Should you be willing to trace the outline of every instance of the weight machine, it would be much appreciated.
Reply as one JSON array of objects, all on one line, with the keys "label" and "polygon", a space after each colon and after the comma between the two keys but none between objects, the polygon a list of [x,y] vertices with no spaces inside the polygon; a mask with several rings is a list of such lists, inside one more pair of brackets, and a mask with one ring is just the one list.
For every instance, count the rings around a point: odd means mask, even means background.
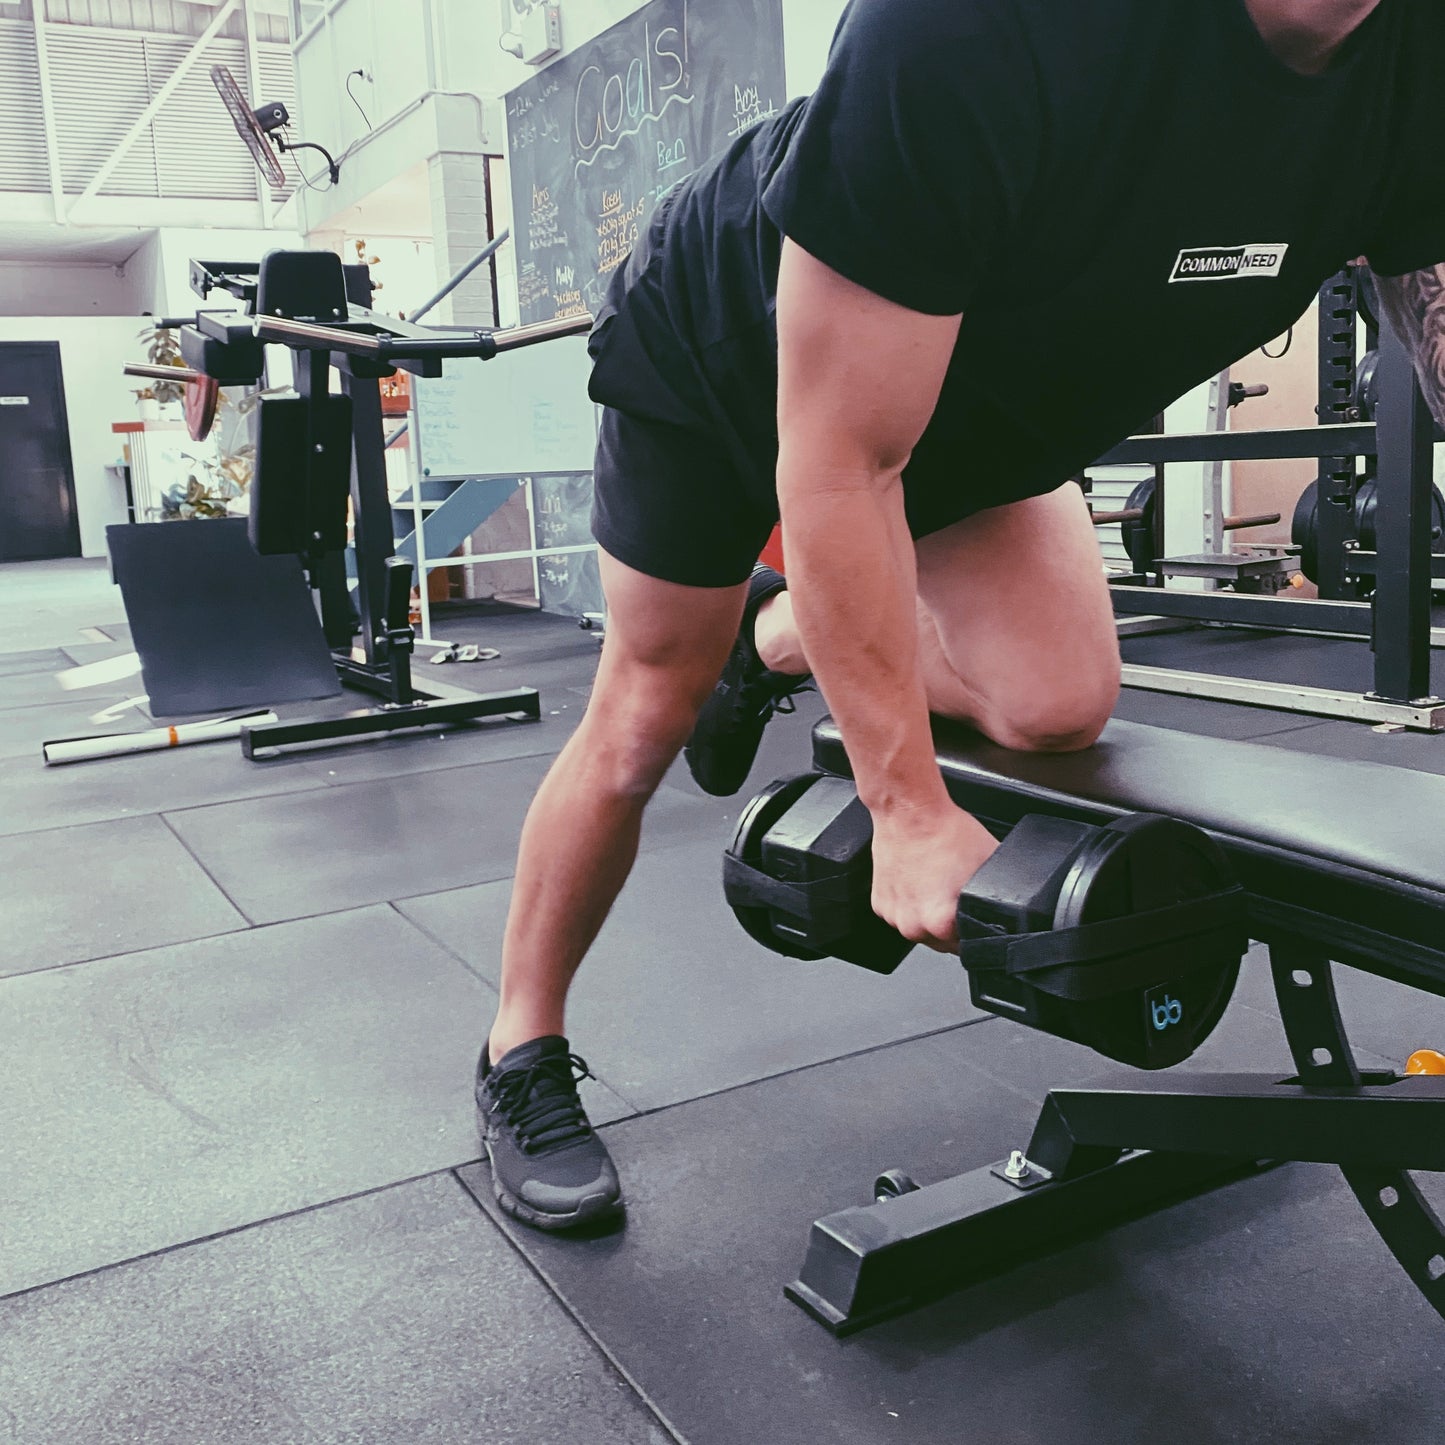
[{"label": "weight machine", "polygon": [[[322,628],[342,685],[381,698],[381,703],[339,715],[248,725],[240,735],[247,758],[293,746],[497,717],[534,721],[540,719],[539,695],[530,687],[479,695],[435,681],[419,690],[411,675],[414,634],[409,620],[413,570],[408,560],[395,556],[379,383],[400,368],[420,377],[439,377],[447,360],[482,359],[587,329],[589,317],[492,332],[425,327],[374,313],[369,270],[328,252],[272,251],[258,265],[192,261],[191,286],[204,299],[221,290],[241,301],[245,312],[201,309],[192,319],[159,323],[179,327],[185,370],[166,368],[167,378],[188,383],[188,414],[204,425],[205,401],[221,385],[255,385],[264,376],[264,345],[281,344],[291,352],[296,396],[261,399],[248,531],[251,546],[260,557],[299,556],[318,601]],[[353,601],[345,564],[348,545],[354,545],[356,587]],[[341,374],[341,392],[330,391],[332,368]]]},{"label": "weight machine", "polygon": [[[1445,646],[1445,630],[1431,628],[1432,580],[1445,576],[1444,505],[1433,483],[1434,443],[1440,439],[1404,344],[1387,329],[1369,328],[1379,344],[1373,370],[1361,374],[1356,320],[1361,304],[1362,273],[1350,268],[1330,280],[1321,293],[1319,425],[1305,428],[1132,437],[1099,459],[1095,466],[1192,462],[1219,468],[1229,461],[1320,458],[1321,476],[1295,516],[1295,547],[1320,584],[1320,600],[1272,596],[1285,565],[1279,550],[1196,558],[1160,559],[1164,487],[1156,488],[1136,574],[1117,579],[1111,591],[1122,631],[1158,625],[1160,619],[1370,640],[1374,655],[1374,687],[1362,696],[1313,687],[1133,665],[1124,667],[1125,686],[1429,732],[1445,731],[1445,702],[1431,690],[1431,648]],[[1165,575],[1201,576],[1232,587],[1200,592],[1165,588]],[[1215,532],[1227,526],[1215,511]]]}]

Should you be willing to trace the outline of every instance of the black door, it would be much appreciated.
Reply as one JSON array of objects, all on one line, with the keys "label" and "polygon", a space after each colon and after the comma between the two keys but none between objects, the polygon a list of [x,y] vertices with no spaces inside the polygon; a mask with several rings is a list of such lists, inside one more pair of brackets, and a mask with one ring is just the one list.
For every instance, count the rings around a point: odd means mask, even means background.
[{"label": "black door", "polygon": [[0,342],[0,562],[80,556],[80,542],[59,342]]}]

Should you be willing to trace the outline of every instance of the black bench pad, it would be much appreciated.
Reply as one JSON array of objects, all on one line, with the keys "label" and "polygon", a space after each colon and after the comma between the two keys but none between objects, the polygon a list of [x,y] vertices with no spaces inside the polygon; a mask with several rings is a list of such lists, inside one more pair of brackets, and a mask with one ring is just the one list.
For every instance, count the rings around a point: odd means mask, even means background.
[{"label": "black bench pad", "polygon": [[[1445,995],[1445,777],[1376,764],[1317,757],[1254,743],[1214,739],[1113,720],[1095,748],[1068,756],[1006,751],[959,724],[934,721],[938,765],[956,802],[1003,832],[1030,812],[1100,823],[1135,811],[1170,815],[1203,827],[1224,845],[1251,900],[1251,927],[1257,940],[1274,943],[1301,940],[1327,948],[1329,957]],[[814,764],[823,771],[852,775],[836,724],[828,717],[814,731]]]}]

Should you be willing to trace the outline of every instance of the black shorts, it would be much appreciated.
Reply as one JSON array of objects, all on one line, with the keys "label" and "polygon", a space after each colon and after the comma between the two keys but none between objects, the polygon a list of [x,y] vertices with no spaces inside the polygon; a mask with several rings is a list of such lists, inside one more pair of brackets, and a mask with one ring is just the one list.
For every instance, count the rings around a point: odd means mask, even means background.
[{"label": "black shorts", "polygon": [[[594,470],[593,533],[600,545],[620,562],[657,579],[706,588],[745,582],[777,519],[776,345],[768,346],[767,365],[759,364],[761,335],[744,326],[735,338],[708,346],[710,377],[673,322],[677,300],[669,278],[669,218],[675,194],[664,198],[631,255],[613,276],[588,345],[594,364],[589,394],[604,406]],[[981,511],[1054,490],[1070,472],[1027,474],[1015,457],[1019,430],[1002,414],[976,434],[961,435],[940,422],[955,408],[946,383],[935,422],[920,440],[902,476],[909,532],[916,538],[936,532]],[[717,377],[727,378],[726,398],[718,396]],[[979,415],[977,399],[970,400],[970,415]],[[727,365],[729,346],[739,361]]]},{"label": "black shorts", "polygon": [[[721,588],[745,581],[778,519],[774,471],[760,455],[753,466],[741,460],[729,429],[661,421],[608,406],[603,409],[594,470],[593,536],[609,554],[647,576],[692,586]],[[916,456],[904,473],[904,502],[910,534],[916,539],[942,530],[980,512],[1053,491],[1062,480],[979,469],[971,486],[963,484],[970,471],[965,451],[938,456]]]},{"label": "black shorts", "polygon": [[716,437],[701,429],[688,428],[604,407],[594,468],[593,536],[608,553],[630,567],[661,580],[702,587],[725,587],[746,581],[777,520],[776,509],[761,504],[759,493],[771,491],[770,479],[742,478]]}]

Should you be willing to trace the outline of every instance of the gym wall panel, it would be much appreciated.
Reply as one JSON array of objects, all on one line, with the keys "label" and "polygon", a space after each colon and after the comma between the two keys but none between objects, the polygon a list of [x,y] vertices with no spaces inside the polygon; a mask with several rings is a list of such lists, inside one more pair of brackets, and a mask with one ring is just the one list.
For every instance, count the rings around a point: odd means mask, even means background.
[{"label": "gym wall panel", "polygon": [[126,271],[111,264],[56,261],[44,264],[0,262],[0,316],[133,316],[150,307],[149,298]]}]

